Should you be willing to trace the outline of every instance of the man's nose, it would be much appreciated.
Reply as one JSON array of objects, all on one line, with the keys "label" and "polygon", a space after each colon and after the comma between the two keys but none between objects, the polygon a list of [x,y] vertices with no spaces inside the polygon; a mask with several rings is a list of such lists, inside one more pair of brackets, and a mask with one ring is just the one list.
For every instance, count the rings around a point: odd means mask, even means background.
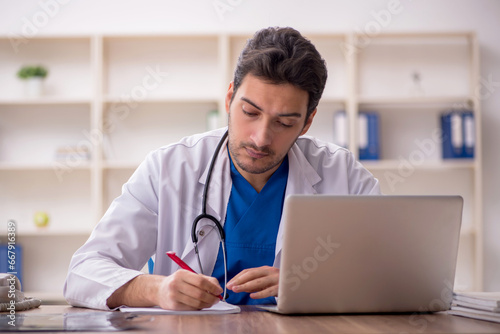
[{"label": "man's nose", "polygon": [[253,143],[258,147],[261,148],[261,147],[265,147],[271,144],[273,135],[271,130],[269,126],[265,125],[267,126],[261,126],[256,129],[253,133],[252,138]]}]

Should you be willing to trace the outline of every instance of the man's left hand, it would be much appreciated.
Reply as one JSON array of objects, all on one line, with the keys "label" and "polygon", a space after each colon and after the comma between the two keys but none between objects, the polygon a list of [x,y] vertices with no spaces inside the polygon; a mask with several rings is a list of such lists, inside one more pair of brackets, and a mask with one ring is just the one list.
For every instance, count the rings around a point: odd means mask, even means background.
[{"label": "man's left hand", "polygon": [[253,299],[259,299],[274,296],[276,297],[278,293],[279,273],[279,269],[274,267],[264,266],[263,267],[253,268],[243,270],[227,283],[227,288],[235,293],[244,292],[250,293],[250,297]]}]

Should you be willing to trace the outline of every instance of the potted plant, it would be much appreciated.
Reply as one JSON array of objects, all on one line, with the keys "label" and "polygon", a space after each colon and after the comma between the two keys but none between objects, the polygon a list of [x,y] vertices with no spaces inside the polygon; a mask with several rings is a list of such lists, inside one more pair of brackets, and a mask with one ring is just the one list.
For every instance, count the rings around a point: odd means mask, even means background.
[{"label": "potted plant", "polygon": [[41,96],[42,92],[42,83],[44,79],[47,75],[48,71],[45,67],[41,66],[23,66],[17,73],[18,77],[26,82],[26,94],[31,97],[37,97]]}]

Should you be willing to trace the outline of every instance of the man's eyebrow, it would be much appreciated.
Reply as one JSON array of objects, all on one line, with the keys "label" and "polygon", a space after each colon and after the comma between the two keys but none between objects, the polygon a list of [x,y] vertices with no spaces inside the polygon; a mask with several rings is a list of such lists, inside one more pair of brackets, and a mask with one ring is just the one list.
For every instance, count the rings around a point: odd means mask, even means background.
[{"label": "man's eyebrow", "polygon": [[285,113],[281,114],[278,114],[279,117],[292,117],[301,118],[302,116],[302,114],[298,113]]},{"label": "man's eyebrow", "polygon": [[261,111],[262,111],[262,108],[260,107],[256,104],[247,98],[245,97],[241,97],[241,101],[242,100],[250,104],[254,107]]},{"label": "man's eyebrow", "polygon": [[[297,112],[293,113],[286,113],[278,114],[279,117],[294,117],[301,118],[302,116],[302,114]],[[263,109],[249,99],[245,97],[241,97],[241,101],[242,100],[248,103],[257,109],[261,111],[263,111]]]}]

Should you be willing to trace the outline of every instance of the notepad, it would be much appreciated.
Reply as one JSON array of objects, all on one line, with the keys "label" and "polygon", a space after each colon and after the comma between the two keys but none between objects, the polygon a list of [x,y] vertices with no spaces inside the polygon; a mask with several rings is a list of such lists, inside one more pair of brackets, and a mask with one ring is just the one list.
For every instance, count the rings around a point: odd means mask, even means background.
[{"label": "notepad", "polygon": [[118,308],[122,312],[127,312],[143,314],[154,314],[187,315],[217,314],[225,314],[240,313],[241,311],[240,307],[236,305],[229,304],[225,302],[220,301],[212,306],[212,307],[199,310],[188,311],[166,310],[159,307],[129,307],[125,306]]},{"label": "notepad", "polygon": [[455,292],[453,295],[453,302],[449,314],[472,318],[500,323],[500,292]]}]

